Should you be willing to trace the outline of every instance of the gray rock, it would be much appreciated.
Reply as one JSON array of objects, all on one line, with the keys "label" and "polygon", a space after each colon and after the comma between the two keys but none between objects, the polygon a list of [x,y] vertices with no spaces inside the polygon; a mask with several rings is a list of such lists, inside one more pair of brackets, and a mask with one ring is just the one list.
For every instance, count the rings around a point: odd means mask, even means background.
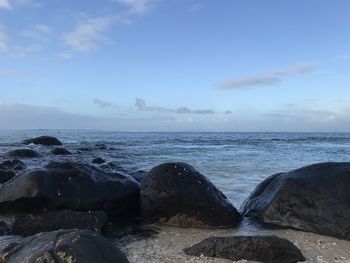
[{"label": "gray rock", "polygon": [[159,223],[176,226],[185,227],[201,227],[205,228],[222,227],[231,227],[236,225],[241,221],[241,216],[234,207],[227,199],[225,195],[220,191],[208,180],[191,166],[184,163],[166,163],[153,168],[145,177],[141,184],[141,191],[142,216],[145,223]]},{"label": "gray rock", "polygon": [[7,156],[11,157],[24,158],[30,158],[39,156],[38,152],[35,151],[30,149],[24,148],[20,149],[16,149],[8,152],[7,155]]},{"label": "gray rock", "polygon": [[57,139],[57,138],[49,136],[42,136],[38,137],[25,140],[21,143],[28,144],[32,144],[48,146],[61,145],[63,144]]},{"label": "gray rock", "polygon": [[87,230],[58,230],[60,231],[42,233],[22,239],[5,237],[10,242],[0,251],[0,263],[74,263],[127,263],[129,262],[125,255],[107,239],[95,232]]},{"label": "gray rock", "polygon": [[224,258],[234,261],[243,260],[256,261],[268,263],[291,263],[305,261],[305,259],[300,250],[289,241],[275,236],[234,236],[230,237],[211,237],[191,247],[184,250],[186,254],[194,256],[200,256]]},{"label": "gray rock", "polygon": [[258,185],[253,192],[243,204],[241,210],[243,215],[254,219],[260,222],[285,227],[289,227],[350,240],[350,163],[321,163],[308,166],[285,173],[276,174],[271,176]]},{"label": "gray rock", "polygon": [[72,155],[72,153],[66,149],[62,147],[58,147],[54,149],[51,152],[52,154],[57,155]]}]

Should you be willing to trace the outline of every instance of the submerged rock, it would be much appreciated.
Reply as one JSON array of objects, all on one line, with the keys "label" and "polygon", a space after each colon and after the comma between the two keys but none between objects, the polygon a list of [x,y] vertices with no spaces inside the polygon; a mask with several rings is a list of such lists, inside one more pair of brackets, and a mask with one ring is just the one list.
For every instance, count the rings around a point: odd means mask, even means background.
[{"label": "submerged rock", "polygon": [[26,168],[26,166],[22,161],[15,159],[13,160],[7,160],[1,163],[0,164],[0,169],[7,170],[22,170]]},{"label": "submerged rock", "polygon": [[62,145],[62,144],[57,138],[49,136],[41,136],[39,137],[33,138],[25,140],[21,143],[28,144],[34,144],[48,146]]},{"label": "submerged rock", "polygon": [[102,232],[108,223],[107,215],[103,211],[89,212],[78,212],[67,210],[62,210],[58,211],[54,211],[31,213],[23,213],[4,215],[0,215],[0,235],[13,235],[28,236],[43,232],[53,231],[61,229],[87,229],[99,232]]},{"label": "submerged rock", "polygon": [[302,261],[306,261],[300,250],[288,240],[280,238],[276,236],[233,236],[231,237],[211,237],[191,247],[184,250],[186,254],[194,256],[200,256],[224,258],[234,261],[243,260],[256,261],[270,263],[294,263]]},{"label": "submerged rock", "polygon": [[123,219],[136,217],[139,213],[139,183],[119,174],[109,174],[91,165],[79,164],[71,162],[51,162],[44,168],[27,170],[13,178],[11,181],[3,185],[0,189],[0,210],[2,213],[7,212],[19,212],[48,211],[64,209],[68,209],[76,211],[97,211],[104,210],[108,215],[110,220],[115,221]]},{"label": "submerged rock", "polygon": [[129,262],[126,257],[115,245],[105,238],[95,232],[87,230],[61,230],[53,232],[42,233],[22,239],[15,239],[15,241],[9,243],[0,253],[0,263],[74,263],[127,263]]},{"label": "submerged rock", "polygon": [[54,149],[50,152],[53,154],[56,155],[71,155],[72,153],[66,149],[62,147],[58,147]]},{"label": "submerged rock", "polygon": [[95,157],[92,161],[92,163],[96,164],[100,164],[105,163],[105,160],[100,157],[96,158]]},{"label": "submerged rock", "polygon": [[8,152],[7,155],[7,156],[11,157],[24,158],[30,158],[39,156],[38,152],[35,151],[31,149],[23,148],[21,149],[16,149]]},{"label": "submerged rock", "polygon": [[244,203],[241,209],[244,216],[251,217],[263,223],[271,224],[303,230],[350,240],[350,163],[321,163],[308,166],[285,173],[281,173],[270,176],[257,186],[253,192]]},{"label": "submerged rock", "polygon": [[208,180],[191,166],[184,163],[167,163],[155,167],[146,175],[141,184],[141,191],[142,215],[144,223],[161,223],[169,225],[184,227],[229,227],[234,226],[241,220],[241,216],[234,207],[227,199],[225,195],[220,191]]}]

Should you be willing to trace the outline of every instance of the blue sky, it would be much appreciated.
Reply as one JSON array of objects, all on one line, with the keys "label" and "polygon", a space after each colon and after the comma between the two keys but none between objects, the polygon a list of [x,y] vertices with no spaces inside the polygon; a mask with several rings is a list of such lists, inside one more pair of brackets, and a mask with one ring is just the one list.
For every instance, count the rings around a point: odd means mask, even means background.
[{"label": "blue sky", "polygon": [[99,0],[83,1],[51,0],[0,0],[0,129],[54,128],[157,131],[350,131],[350,29],[350,1],[311,0],[305,1],[286,0],[282,1],[268,0]]}]

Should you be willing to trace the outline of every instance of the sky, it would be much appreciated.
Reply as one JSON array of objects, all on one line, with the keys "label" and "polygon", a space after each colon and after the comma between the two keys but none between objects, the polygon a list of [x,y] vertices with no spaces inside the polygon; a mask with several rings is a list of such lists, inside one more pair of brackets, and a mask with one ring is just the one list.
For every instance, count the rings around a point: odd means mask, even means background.
[{"label": "sky", "polygon": [[0,129],[84,129],[126,131],[176,131],[319,132],[350,132],[350,1],[346,0],[285,0],[281,1],[271,0],[87,0],[0,0]]}]

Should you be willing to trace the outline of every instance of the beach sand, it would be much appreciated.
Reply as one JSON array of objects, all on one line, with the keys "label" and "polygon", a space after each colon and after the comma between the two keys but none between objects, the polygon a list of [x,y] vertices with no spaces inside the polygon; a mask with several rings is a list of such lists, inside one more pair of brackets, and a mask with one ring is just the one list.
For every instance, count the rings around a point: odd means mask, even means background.
[{"label": "beach sand", "polygon": [[[191,246],[209,237],[214,236],[247,235],[275,235],[292,241],[296,246],[300,248],[307,261],[305,262],[314,262],[323,263],[327,262],[346,263],[350,263],[350,241],[341,240],[334,238],[306,232],[287,229],[280,229],[276,230],[266,229],[262,229],[247,223],[243,223],[238,229],[222,229],[218,230],[204,229],[180,228],[165,226],[153,225],[148,227],[156,228],[159,233],[152,238],[130,241],[120,240],[118,246],[125,252],[131,263],[153,263],[204,262],[226,263],[232,261],[223,259],[213,258],[187,256],[183,251],[183,249]],[[242,260],[234,262],[251,262],[253,261]]]}]

